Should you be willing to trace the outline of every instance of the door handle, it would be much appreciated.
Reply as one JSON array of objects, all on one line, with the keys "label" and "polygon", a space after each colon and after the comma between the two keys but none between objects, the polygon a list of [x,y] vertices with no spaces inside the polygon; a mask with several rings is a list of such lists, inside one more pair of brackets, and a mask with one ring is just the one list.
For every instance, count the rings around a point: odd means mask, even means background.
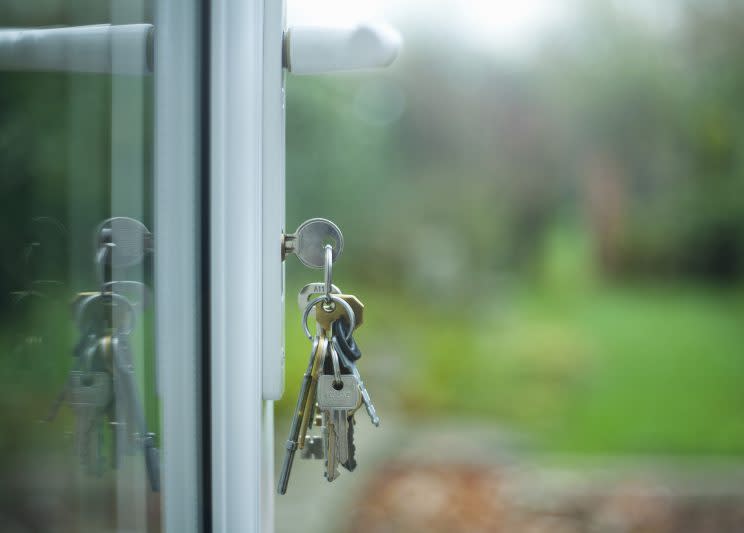
[{"label": "door handle", "polygon": [[[39,71],[54,71],[129,74],[150,74],[153,70],[153,26],[149,24],[97,25],[32,29],[0,29],[0,70]],[[117,54],[111,53],[115,46]]]},{"label": "door handle", "polygon": [[292,26],[285,31],[283,62],[289,73],[305,75],[386,67],[394,61],[401,47],[402,40],[399,32],[387,24],[377,23],[361,23],[354,26],[340,27],[308,26]]}]

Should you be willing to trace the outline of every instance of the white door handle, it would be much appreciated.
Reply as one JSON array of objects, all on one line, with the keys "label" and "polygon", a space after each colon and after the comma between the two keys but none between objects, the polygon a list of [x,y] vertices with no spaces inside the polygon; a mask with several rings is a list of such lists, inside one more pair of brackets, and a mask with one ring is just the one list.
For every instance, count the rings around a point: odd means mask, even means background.
[{"label": "white door handle", "polygon": [[400,34],[393,28],[384,24],[363,23],[350,27],[294,26],[287,29],[284,40],[284,66],[293,74],[315,74],[385,67],[391,64],[397,56],[402,42]]}]

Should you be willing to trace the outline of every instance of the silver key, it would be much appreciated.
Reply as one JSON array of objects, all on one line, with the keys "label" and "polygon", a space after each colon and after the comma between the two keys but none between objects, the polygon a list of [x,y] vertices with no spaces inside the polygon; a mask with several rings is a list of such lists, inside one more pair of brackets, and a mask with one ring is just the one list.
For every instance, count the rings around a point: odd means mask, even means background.
[{"label": "silver key", "polygon": [[359,405],[360,393],[353,376],[343,375],[337,379],[334,375],[324,374],[319,376],[317,390],[317,405],[323,414],[326,466],[326,477],[331,481],[338,477],[337,465],[349,460],[348,436],[348,413]]},{"label": "silver key", "polygon": [[130,422],[134,431],[128,436],[133,439],[137,447],[143,451],[146,471],[152,492],[160,492],[160,464],[159,451],[155,446],[155,435],[148,431],[145,413],[137,387],[135,375],[129,334],[121,333],[113,339],[113,350],[112,359],[117,387],[117,402],[121,402],[124,420]]},{"label": "silver key", "polygon": [[[300,311],[303,311],[313,297],[323,294],[325,294],[325,284],[322,282],[314,282],[306,285],[302,288],[298,294],[297,302]],[[331,294],[341,294],[341,289],[332,283],[331,288]],[[311,316],[314,316],[314,309],[311,313]]]},{"label": "silver key", "polygon": [[336,429],[337,437],[337,455],[339,464],[347,463],[349,459],[349,441],[348,434],[349,428],[348,423],[349,411],[344,409],[335,409],[330,411],[331,414],[334,420],[334,428]]},{"label": "silver key", "polygon": [[323,268],[325,260],[324,246],[328,244],[332,246],[332,260],[335,262],[341,254],[344,242],[342,233],[338,226],[329,220],[320,218],[313,218],[302,223],[293,234],[284,234],[282,242],[282,259],[289,253],[295,253],[300,261],[306,266],[312,268]]},{"label": "silver key", "polygon": [[358,406],[360,399],[360,391],[357,385],[356,379],[351,375],[340,375],[341,385],[335,385],[335,377],[331,374],[324,374],[319,376],[317,388],[317,404],[321,411],[336,410],[353,410]]},{"label": "silver key", "polygon": [[351,370],[354,379],[360,391],[365,408],[372,422],[375,426],[379,426],[380,420],[376,414],[376,410],[373,404],[355,363],[348,358],[343,351],[339,349],[335,337],[332,342],[333,347],[341,359],[344,366]]}]

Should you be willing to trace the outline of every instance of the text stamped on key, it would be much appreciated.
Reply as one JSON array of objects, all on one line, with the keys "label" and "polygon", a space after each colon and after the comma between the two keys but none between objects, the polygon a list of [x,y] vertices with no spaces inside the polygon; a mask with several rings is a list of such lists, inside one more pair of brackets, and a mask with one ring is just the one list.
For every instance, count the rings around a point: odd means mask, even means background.
[{"label": "text stamped on key", "polygon": [[337,390],[334,384],[334,375],[321,375],[318,380],[317,397],[317,402],[320,409],[352,409],[356,408],[360,400],[359,390],[353,376],[347,375],[340,376],[343,387]]}]

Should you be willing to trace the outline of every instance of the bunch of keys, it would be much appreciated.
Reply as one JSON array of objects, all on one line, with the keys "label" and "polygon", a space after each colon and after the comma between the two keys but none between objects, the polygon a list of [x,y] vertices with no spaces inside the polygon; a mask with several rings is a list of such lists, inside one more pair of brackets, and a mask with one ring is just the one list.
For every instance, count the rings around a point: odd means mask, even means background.
[{"label": "bunch of keys", "polygon": [[[338,257],[343,240],[337,227],[327,220],[312,219],[317,231],[333,235],[337,250],[330,244],[322,245],[325,274],[325,282],[307,284],[299,293],[298,303],[303,312],[302,323],[305,334],[312,342],[310,357],[303,378],[292,421],[277,490],[285,495],[296,450],[301,449],[303,458],[324,459],[326,478],[329,482],[339,478],[339,465],[352,472],[356,467],[354,436],[355,414],[363,403],[373,424],[378,427],[379,419],[356,365],[362,354],[353,337],[354,330],[362,325],[364,305],[355,296],[341,293],[340,289],[332,284],[332,262]],[[312,314],[316,319],[316,334],[312,335],[308,327],[308,319]],[[307,436],[313,424],[320,427],[320,436]],[[294,252],[311,258],[319,255],[300,248]],[[312,261],[304,262],[310,266],[317,266]],[[317,244],[318,239],[305,239]],[[299,235],[306,223],[297,230]]]},{"label": "bunch of keys", "polygon": [[[135,281],[104,281],[99,291],[78,293],[73,305],[75,317],[81,337],[73,351],[74,363],[65,386],[46,420],[53,420],[62,404],[66,402],[75,415],[74,447],[82,465],[88,473],[101,475],[106,461],[103,451],[105,427],[112,427],[109,458],[112,468],[117,468],[121,453],[131,454],[139,448],[143,451],[148,479],[152,490],[159,491],[159,452],[155,445],[155,436],[147,430],[146,418],[137,387],[130,336],[135,327],[137,299],[143,306],[147,293],[145,285]],[[96,259],[103,275],[104,267],[119,266],[112,254],[102,254],[99,249]],[[126,229],[124,219],[111,219]],[[138,229],[142,224],[132,219],[132,228]]]}]

